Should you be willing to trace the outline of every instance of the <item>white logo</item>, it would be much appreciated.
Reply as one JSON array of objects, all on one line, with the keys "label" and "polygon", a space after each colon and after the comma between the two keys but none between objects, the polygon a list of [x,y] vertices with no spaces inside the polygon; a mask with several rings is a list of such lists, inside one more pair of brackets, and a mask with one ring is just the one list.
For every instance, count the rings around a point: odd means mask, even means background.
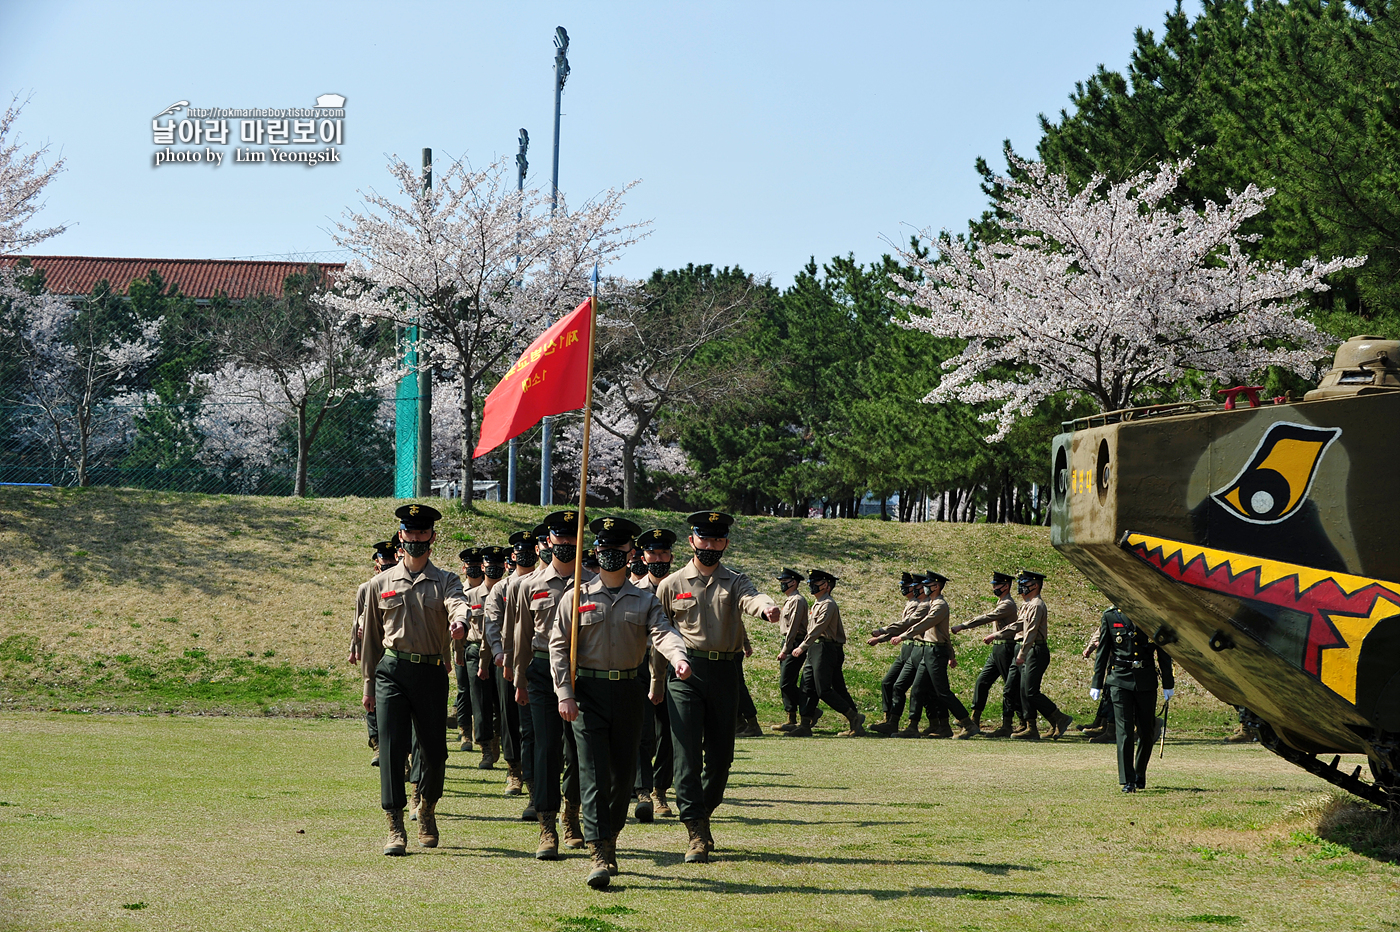
[{"label": "white logo", "polygon": [[174,113],[188,106],[190,102],[187,100],[181,100],[173,104],[157,115],[157,117],[163,116]]},{"label": "white logo", "polygon": [[316,107],[321,108],[344,108],[346,98],[342,95],[334,94],[324,94],[316,97]]}]

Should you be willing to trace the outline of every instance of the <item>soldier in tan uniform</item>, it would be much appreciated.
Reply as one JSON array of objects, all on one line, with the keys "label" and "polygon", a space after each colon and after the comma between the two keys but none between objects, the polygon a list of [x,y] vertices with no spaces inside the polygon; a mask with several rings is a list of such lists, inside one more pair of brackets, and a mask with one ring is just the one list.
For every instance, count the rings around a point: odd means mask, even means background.
[{"label": "soldier in tan uniform", "polygon": [[[556,609],[556,623],[550,635],[549,652],[559,716],[571,725],[577,749],[583,832],[591,857],[587,884],[600,890],[618,870],[616,844],[631,801],[644,708],[648,704],[639,673],[645,665],[648,643],[671,663],[681,680],[689,676],[689,665],[680,636],[665,617],[655,596],[627,582],[627,564],[639,527],[624,518],[602,517],[591,522],[600,574],[580,586],[576,629],[572,591],[567,591]],[[577,630],[576,651],[570,649]]]},{"label": "soldier in tan uniform", "polygon": [[[881,686],[884,721],[871,726],[869,730],[881,734],[892,735],[899,730],[899,724],[902,717],[908,689],[913,681],[913,673],[906,674],[914,648],[914,641],[905,641],[882,681]],[[926,610],[926,603],[921,600],[922,588],[910,572],[902,572],[900,589],[906,600],[899,620],[895,624],[899,631],[906,630],[914,621],[913,616]],[[873,646],[888,640],[884,627],[873,629],[867,643]]]},{"label": "soldier in tan uniform", "polygon": [[416,721],[422,759],[418,837],[423,847],[436,847],[439,839],[434,810],[443,790],[447,750],[445,737],[448,682],[446,668],[452,639],[465,636],[469,610],[458,576],[431,565],[429,557],[440,513],[429,505],[409,504],[397,509],[404,560],[371,579],[365,616],[362,668],[364,679],[364,708],[376,712],[382,752],[388,766],[381,766],[381,803],[390,825],[384,854],[406,854],[407,840],[403,812],[407,800],[402,780]]},{"label": "soldier in tan uniform", "polygon": [[1017,579],[1017,591],[1024,601],[1018,611],[1021,633],[1015,663],[1021,667],[1022,703],[1027,725],[1026,729],[1012,734],[1013,738],[1039,740],[1040,736],[1037,723],[1037,714],[1043,714],[1051,727],[1046,737],[1057,738],[1064,734],[1073,723],[1072,717],[1062,712],[1041,690],[1041,682],[1048,666],[1050,654],[1047,642],[1048,630],[1048,614],[1045,604],[1040,597],[1045,575],[1023,569]]},{"label": "soldier in tan uniform", "polygon": [[1015,645],[1020,629],[1016,605],[1010,594],[1013,576],[993,571],[991,578],[991,589],[998,601],[992,610],[951,628],[952,632],[957,633],[990,624],[993,630],[983,638],[984,643],[992,645],[992,650],[975,682],[972,716],[972,733],[981,734],[981,717],[988,700],[991,688],[999,678],[1003,681],[1002,708],[1002,724],[999,729],[990,733],[989,737],[1000,738],[1009,737],[1013,731],[1013,719],[1021,708],[1019,669],[1014,663]]},{"label": "soldier in tan uniform", "polygon": [[466,678],[474,714],[476,743],[483,753],[477,769],[492,769],[500,756],[500,712],[491,675],[495,653],[486,636],[486,603],[504,576],[507,547],[480,547],[483,581],[466,593],[472,612],[472,620],[462,648]]},{"label": "soldier in tan uniform", "polygon": [[573,510],[554,512],[544,519],[552,562],[521,582],[514,593],[516,625],[514,655],[511,662],[517,701],[528,706],[533,726],[534,759],[531,801],[540,827],[540,841],[536,851],[536,859],[557,860],[559,839],[555,823],[563,808],[565,833],[563,841],[568,847],[581,848],[585,843],[579,822],[579,795],[575,744],[572,730],[565,730],[554,696],[553,676],[549,660],[549,639],[561,600],[572,593],[579,513]]},{"label": "soldier in tan uniform", "polygon": [[[348,661],[353,666],[361,665],[364,615],[368,599],[369,579],[357,586],[355,620],[352,628]],[[398,537],[396,533],[391,539],[375,543],[369,578],[397,564]],[[377,719],[373,712],[367,710],[366,715],[369,748],[374,752],[370,763],[372,767],[379,767],[379,749]]]},{"label": "soldier in tan uniform", "polygon": [[949,623],[950,609],[942,594],[948,578],[930,571],[926,577],[932,589],[932,596],[927,613],[902,634],[892,637],[891,642],[898,645],[905,638],[917,638],[924,641],[923,664],[934,700],[953,715],[961,730],[953,737],[966,738],[976,733],[965,707],[952,691],[948,679],[948,668],[957,664],[951,639]]},{"label": "soldier in tan uniform", "polygon": [[[474,710],[470,688],[470,680],[466,666],[468,648],[472,641],[472,631],[477,631],[475,645],[480,645],[480,630],[479,609],[473,609],[466,638],[455,642],[453,646],[453,672],[457,690],[448,724],[449,728],[456,727],[461,751],[473,750],[472,735],[472,722]],[[482,568],[482,549],[478,547],[460,550],[461,576],[464,592],[470,604],[474,606],[479,600],[475,598],[474,591],[483,585],[484,579]]]},{"label": "soldier in tan uniform", "polygon": [[803,688],[804,702],[799,725],[788,736],[810,736],[816,719],[819,701],[824,702],[849,722],[849,729],[838,733],[838,737],[852,737],[866,735],[863,723],[866,717],[859,712],[846,687],[843,673],[845,634],[837,604],[831,595],[838,578],[822,570],[813,570],[808,577],[809,592],[817,598],[810,609],[808,629],[803,641],[792,650],[792,656],[806,659],[803,671]]},{"label": "soldier in tan uniform", "polygon": [[778,623],[782,645],[777,656],[779,663],[779,686],[787,721],[773,726],[773,730],[782,733],[790,733],[798,728],[798,718],[804,703],[801,676],[804,661],[799,657],[793,656],[792,651],[806,639],[808,624],[808,603],[798,590],[803,578],[798,571],[786,567],[776,577],[784,598]]},{"label": "soldier in tan uniform", "polygon": [[[673,815],[666,798],[672,781],[673,753],[665,703],[655,704],[648,702],[644,706],[643,723],[637,758],[637,770],[634,782],[636,801],[634,813],[639,822],[648,823],[656,816],[669,816]],[[676,535],[667,529],[653,528],[638,534],[629,569],[631,583],[638,588],[654,594],[656,585],[669,574]],[[651,652],[648,648],[648,659],[640,674],[645,691],[649,696],[651,689]]]},{"label": "soldier in tan uniform", "polygon": [[[722,800],[734,754],[740,664],[747,639],[742,613],[776,622],[780,611],[771,598],[758,592],[747,577],[724,566],[720,561],[728,543],[732,517],[718,512],[699,512],[689,516],[694,558],[659,584],[656,591],[663,609],[684,640],[693,675],[682,681],[674,668],[664,686],[675,756],[676,804],[689,836],[685,861],[705,863],[714,846],[709,819]],[[664,657],[654,651],[652,663],[652,702],[661,702],[661,680],[665,673]]]}]

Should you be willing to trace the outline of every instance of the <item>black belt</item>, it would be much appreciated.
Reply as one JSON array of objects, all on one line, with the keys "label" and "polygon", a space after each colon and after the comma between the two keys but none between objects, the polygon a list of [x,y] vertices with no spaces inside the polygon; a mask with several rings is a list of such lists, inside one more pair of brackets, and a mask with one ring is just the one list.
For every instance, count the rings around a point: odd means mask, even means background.
[{"label": "black belt", "polygon": [[687,653],[689,657],[701,659],[730,661],[740,659],[744,656],[743,651],[733,652],[709,651],[696,650],[687,648]]},{"label": "black belt", "polygon": [[440,654],[423,654],[400,651],[386,648],[385,654],[394,658],[408,661],[414,663],[421,663],[437,665],[441,665],[443,661]]},{"label": "black belt", "polygon": [[623,670],[602,670],[579,668],[576,674],[581,677],[604,679],[611,681],[628,680],[635,679],[639,674],[639,669]]}]

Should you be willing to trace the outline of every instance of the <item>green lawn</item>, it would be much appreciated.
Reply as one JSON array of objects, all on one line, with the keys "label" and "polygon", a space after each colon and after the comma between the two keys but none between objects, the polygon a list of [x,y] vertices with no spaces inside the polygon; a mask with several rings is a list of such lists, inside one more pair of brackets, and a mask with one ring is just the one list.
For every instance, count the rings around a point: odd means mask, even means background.
[{"label": "green lawn", "polygon": [[[475,770],[476,755],[453,753],[440,818],[444,846],[400,859],[382,857],[383,822],[361,723],[336,719],[8,713],[0,721],[5,757],[0,786],[0,927],[8,929],[356,929],[635,930],[1198,929],[1222,924],[1247,929],[1380,929],[1400,927],[1400,869],[1358,827],[1376,819],[1351,803],[1320,805],[1326,786],[1261,749],[1195,739],[1170,744],[1149,773],[1149,792],[1125,797],[1117,792],[1111,748],[1074,739],[1048,743],[763,738],[741,741],[729,797],[713,823],[720,850],[710,865],[683,865],[684,829],[673,820],[626,828],[619,843],[622,874],[605,894],[587,890],[582,856],[548,864],[532,860],[535,830],[517,820],[520,804],[502,797],[504,772]],[[1319,812],[1349,812],[1351,823],[1319,823]]]}]

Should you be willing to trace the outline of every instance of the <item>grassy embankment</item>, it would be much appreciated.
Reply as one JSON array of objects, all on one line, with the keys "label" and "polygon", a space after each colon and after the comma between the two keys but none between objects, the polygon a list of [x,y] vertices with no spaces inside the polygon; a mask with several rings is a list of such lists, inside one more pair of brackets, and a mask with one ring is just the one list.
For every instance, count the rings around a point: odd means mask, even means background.
[{"label": "grassy embankment", "polygon": [[[308,714],[350,714],[358,697],[356,674],[344,662],[355,587],[365,577],[371,543],[392,532],[394,501],[361,499],[306,500],[188,495],[105,489],[69,490],[0,489],[0,698],[6,708]],[[843,579],[836,592],[850,636],[847,679],[862,709],[878,719],[878,685],[895,648],[854,643],[857,636],[897,616],[900,600],[895,581],[905,569],[936,569],[953,578],[947,593],[955,621],[982,611],[993,602],[986,583],[990,569],[1028,567],[1046,573],[1054,661],[1046,681],[1046,692],[1079,717],[1093,712],[1087,693],[1089,666],[1078,655],[1106,602],[1050,545],[1047,529],[1010,525],[897,524],[874,521],[741,518],[734,531],[732,564],[746,570],[763,590],[775,592],[771,577],[783,566],[827,569]],[[452,510],[439,526],[439,562],[451,566],[463,545],[503,543],[511,531],[535,524],[543,509],[521,505],[485,505],[475,513]],[[1218,735],[1233,727],[1233,713],[1183,676],[1173,710],[1173,729]],[[775,628],[755,619],[749,623],[757,653],[746,665],[750,687],[765,718],[778,717]],[[958,636],[960,664],[951,681],[965,702],[988,649],[968,634]],[[683,515],[646,511],[629,514],[638,524],[684,530]]]},{"label": "grassy embankment", "polygon": [[408,858],[384,858],[376,771],[366,767],[362,727],[348,720],[20,713],[0,717],[6,763],[0,781],[0,930],[477,929],[601,932],[640,930],[1016,930],[1189,930],[1224,926],[1252,930],[1371,930],[1400,928],[1400,837],[1369,807],[1326,794],[1324,785],[1260,748],[1196,739],[1171,744],[1148,772],[1149,790],[1128,797],[1116,792],[1112,748],[1081,742],[939,741],[741,739],[727,798],[713,822],[720,849],[710,865],[683,865],[684,829],[673,819],[626,827],[620,840],[620,875],[605,894],[585,888],[586,860],[575,852],[556,864],[531,859],[537,830],[518,821],[520,802],[502,797],[504,772],[475,770],[476,755],[452,751],[440,816],[442,847],[429,851],[412,842]]}]

